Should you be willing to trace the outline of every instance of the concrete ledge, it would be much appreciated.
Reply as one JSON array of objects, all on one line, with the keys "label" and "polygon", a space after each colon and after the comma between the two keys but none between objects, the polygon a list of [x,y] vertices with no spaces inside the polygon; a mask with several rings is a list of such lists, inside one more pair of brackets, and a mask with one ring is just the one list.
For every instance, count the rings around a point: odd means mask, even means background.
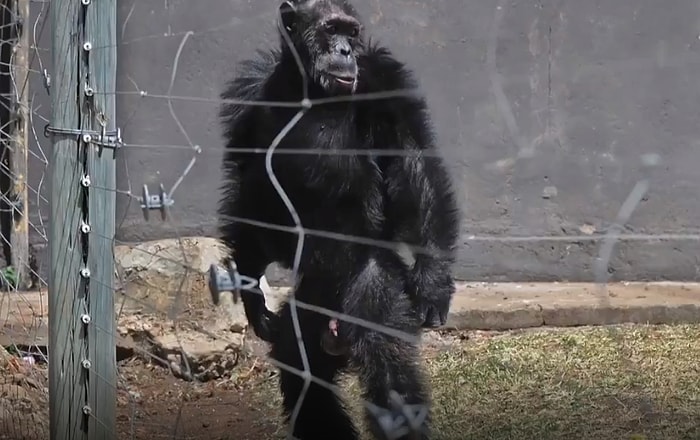
[{"label": "concrete ledge", "polygon": [[458,329],[502,330],[548,326],[563,327],[587,325],[605,325],[629,323],[650,324],[700,323],[700,283],[676,283],[672,282],[650,283],[640,283],[624,282],[605,286],[589,283],[459,283],[446,327]]},{"label": "concrete ledge", "polygon": [[[603,286],[587,283],[459,283],[447,324],[447,329],[476,330],[503,330],[549,326],[563,327],[587,325],[605,325],[629,323],[651,324],[700,323],[700,283],[617,283]],[[0,345],[21,344],[45,345],[48,341],[48,298],[46,293],[32,292],[6,293],[0,304]],[[276,296],[286,293],[286,288],[272,288],[270,293]]]}]

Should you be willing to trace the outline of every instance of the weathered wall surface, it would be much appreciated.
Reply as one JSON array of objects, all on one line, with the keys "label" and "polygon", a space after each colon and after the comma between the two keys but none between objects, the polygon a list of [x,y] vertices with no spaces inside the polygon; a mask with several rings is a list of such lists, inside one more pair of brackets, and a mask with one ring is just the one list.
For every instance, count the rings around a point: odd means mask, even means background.
[{"label": "weathered wall surface", "polygon": [[[638,181],[648,179],[649,189],[625,226],[626,234],[671,234],[655,240],[637,239],[618,243],[610,267],[611,276],[620,279],[698,279],[698,241],[672,235],[700,233],[700,205],[696,196],[700,178],[700,91],[697,74],[700,63],[700,4],[695,0],[542,1],[385,0],[357,3],[370,30],[416,70],[434,113],[440,144],[457,187],[464,214],[463,237],[456,272],[459,279],[500,280],[590,280],[601,242],[588,239],[613,227],[623,202]],[[172,222],[144,221],[136,200],[122,194],[119,198],[119,239],[128,242],[177,236],[214,234],[221,145],[218,121],[218,93],[237,63],[274,38],[277,2],[228,0],[140,0],[119,2],[118,122],[128,146],[119,154],[119,187],[140,194],[141,185],[173,187],[193,158],[197,159],[176,190]],[[41,75],[34,75],[35,105],[48,118],[50,102],[42,95]],[[33,186],[38,186],[43,164],[33,159]],[[50,26],[42,32],[40,47],[50,48]],[[50,68],[50,50],[40,52],[46,68]],[[48,155],[48,143],[39,131],[38,140]],[[43,222],[48,222],[48,205],[42,206]],[[186,38],[176,67],[177,50]],[[202,147],[197,155],[190,144]]]}]

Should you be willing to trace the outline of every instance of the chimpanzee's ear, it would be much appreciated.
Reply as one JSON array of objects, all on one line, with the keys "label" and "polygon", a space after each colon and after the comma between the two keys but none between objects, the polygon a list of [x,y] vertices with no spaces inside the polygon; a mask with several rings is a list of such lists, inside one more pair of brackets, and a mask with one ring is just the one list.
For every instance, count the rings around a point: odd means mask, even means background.
[{"label": "chimpanzee's ear", "polygon": [[296,8],[294,0],[290,0],[282,3],[279,8],[281,20],[281,23],[284,27],[289,33],[294,33],[296,29]]}]

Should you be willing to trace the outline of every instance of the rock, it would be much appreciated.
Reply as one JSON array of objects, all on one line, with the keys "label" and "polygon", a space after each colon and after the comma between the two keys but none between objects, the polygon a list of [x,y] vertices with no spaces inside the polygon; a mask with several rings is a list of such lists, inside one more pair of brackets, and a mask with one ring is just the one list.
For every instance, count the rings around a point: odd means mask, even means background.
[{"label": "rock", "polygon": [[0,368],[4,368],[9,364],[10,360],[13,356],[1,345],[0,346]]},{"label": "rock", "polygon": [[174,375],[188,381],[195,380],[203,382],[220,378],[231,372],[238,362],[238,358],[244,337],[239,334],[223,335],[216,337],[196,332],[188,331],[176,334],[170,333],[152,339],[156,355],[169,367]]},{"label": "rock", "polygon": [[182,265],[185,264],[191,269],[201,273],[207,272],[211,264],[218,263],[224,254],[224,248],[219,240],[205,237],[186,237],[179,239],[167,239],[144,242],[137,245],[120,245],[115,247],[115,257],[117,261],[126,271],[133,270],[140,271],[145,269],[158,272],[168,276],[182,274]]},{"label": "rock", "polygon": [[145,242],[137,245],[121,245],[115,247],[115,258],[117,266],[118,283],[128,299],[139,304],[153,307],[153,311],[165,311],[171,313],[190,304],[211,304],[208,288],[208,271],[211,264],[218,264],[224,254],[223,246],[217,239],[200,237],[188,237],[180,239],[168,239]]},{"label": "rock", "polygon": [[221,295],[219,304],[215,309],[215,319],[214,328],[217,330],[227,330],[236,333],[242,333],[248,327],[247,319],[241,302],[234,304],[232,295],[228,294],[226,295]]},{"label": "rock", "polygon": [[[167,313],[169,319],[174,320],[186,309],[210,310],[215,313],[213,328],[218,331],[225,329],[230,332],[243,332],[248,324],[241,302],[235,305],[231,294],[221,295],[219,307],[214,307],[208,286],[209,270],[211,264],[219,264],[225,253],[224,247],[218,239],[202,237],[187,237],[180,239],[168,239],[145,242],[137,245],[121,245],[115,247],[115,258],[118,269],[118,282],[125,298],[125,306],[131,314],[136,311],[152,314],[162,312]],[[260,279],[260,288],[264,292],[268,306],[272,310],[276,310],[289,289],[270,287],[265,277]]]},{"label": "rock", "polygon": [[[241,345],[243,336],[239,334],[223,335],[219,337],[213,337],[202,333],[191,331],[176,332],[153,337],[153,342],[168,356],[185,354],[187,357],[195,359],[202,359],[222,353],[231,347],[237,347]],[[174,361],[176,357],[168,359]]]}]

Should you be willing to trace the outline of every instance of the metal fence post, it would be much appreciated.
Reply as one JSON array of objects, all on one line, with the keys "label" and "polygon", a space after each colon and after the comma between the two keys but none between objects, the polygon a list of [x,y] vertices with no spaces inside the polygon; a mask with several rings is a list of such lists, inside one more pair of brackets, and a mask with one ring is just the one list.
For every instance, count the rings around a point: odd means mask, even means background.
[{"label": "metal fence post", "polygon": [[47,129],[52,136],[51,184],[50,267],[49,292],[49,360],[51,440],[89,440],[116,438],[116,365],[113,290],[113,260],[112,239],[114,235],[115,177],[114,151],[118,143],[112,141],[115,122],[116,32],[116,0],[54,0],[51,5],[53,36],[52,49],[53,67],[51,124]]}]

